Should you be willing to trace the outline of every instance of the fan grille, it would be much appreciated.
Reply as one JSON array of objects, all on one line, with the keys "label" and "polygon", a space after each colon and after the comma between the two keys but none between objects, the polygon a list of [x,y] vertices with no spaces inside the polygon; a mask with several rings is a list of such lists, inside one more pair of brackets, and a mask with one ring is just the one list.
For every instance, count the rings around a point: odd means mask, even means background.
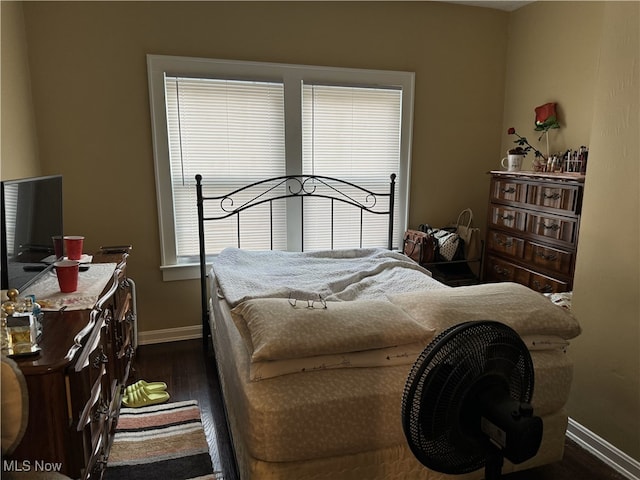
[{"label": "fan grille", "polygon": [[406,382],[402,402],[403,428],[411,449],[418,460],[430,469],[449,474],[460,474],[474,471],[484,466],[487,453],[487,440],[479,431],[480,417],[473,412],[476,406],[469,401],[471,391],[481,382],[500,383],[507,387],[512,400],[529,403],[533,394],[534,374],[531,358],[526,347],[517,333],[507,325],[492,321],[474,321],[460,324],[446,330],[436,337],[421,354],[413,366]]}]

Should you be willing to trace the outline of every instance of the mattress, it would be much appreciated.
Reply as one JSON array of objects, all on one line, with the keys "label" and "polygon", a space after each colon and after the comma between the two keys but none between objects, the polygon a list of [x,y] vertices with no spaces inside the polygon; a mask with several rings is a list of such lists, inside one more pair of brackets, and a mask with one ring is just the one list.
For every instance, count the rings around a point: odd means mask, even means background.
[{"label": "mattress", "polygon": [[[284,375],[255,382],[249,380],[249,353],[231,317],[229,305],[214,294],[211,323],[213,340],[239,468],[243,479],[363,478],[376,479],[409,478],[434,479],[450,477],[426,470],[413,456],[407,447],[400,420],[402,390],[411,366],[407,364],[377,368],[349,368]],[[536,373],[533,403],[536,414],[543,418],[544,426],[543,446],[536,457],[520,465],[518,469],[559,460],[562,456],[567,417],[563,409],[568,397],[573,367],[562,349],[531,351]],[[481,478],[482,471],[469,476],[456,478]],[[217,291],[215,277],[211,283],[213,291]],[[514,467],[505,465],[504,472]]]}]

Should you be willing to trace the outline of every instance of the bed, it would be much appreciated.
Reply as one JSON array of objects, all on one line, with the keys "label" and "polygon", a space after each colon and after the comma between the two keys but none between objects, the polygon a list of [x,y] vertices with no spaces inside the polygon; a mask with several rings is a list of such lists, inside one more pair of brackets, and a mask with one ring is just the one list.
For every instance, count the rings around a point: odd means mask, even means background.
[{"label": "bed", "polygon": [[[388,192],[380,194],[334,178],[313,176],[279,177],[250,185],[264,192],[237,203],[233,196],[244,191],[244,187],[222,196],[206,196],[201,176],[197,176],[203,333],[207,347],[212,347],[220,379],[228,423],[240,477],[253,480],[356,479],[443,479],[449,476],[426,469],[412,456],[402,430],[401,413],[402,391],[412,364],[431,339],[449,326],[467,320],[493,319],[512,325],[530,349],[535,370],[534,412],[544,421],[543,443],[536,457],[516,466],[506,462],[502,472],[525,469],[562,459],[567,418],[564,408],[572,381],[572,363],[566,352],[570,340],[580,334],[580,327],[571,314],[523,286],[510,283],[451,288],[436,281],[421,267],[393,249],[394,176]],[[243,250],[238,232],[236,244],[222,250],[207,267],[206,237],[216,232],[207,228],[217,220],[238,216],[251,206],[296,198],[302,203],[311,201],[313,196],[347,204],[365,214],[389,216],[386,247],[365,246],[297,252]],[[483,478],[482,470],[454,478]],[[220,206],[218,213],[209,213],[207,202]]]}]

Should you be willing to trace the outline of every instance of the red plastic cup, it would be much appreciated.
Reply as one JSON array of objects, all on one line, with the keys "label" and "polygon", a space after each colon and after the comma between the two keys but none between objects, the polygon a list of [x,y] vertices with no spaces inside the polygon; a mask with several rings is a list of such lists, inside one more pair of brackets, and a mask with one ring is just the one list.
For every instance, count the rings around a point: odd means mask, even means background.
[{"label": "red plastic cup", "polygon": [[83,252],[83,246],[84,236],[64,236],[64,242],[68,260],[80,260]]},{"label": "red plastic cup", "polygon": [[67,293],[75,292],[77,290],[79,270],[79,262],[72,260],[62,260],[54,263],[55,269],[61,293]]},{"label": "red plastic cup", "polygon": [[63,237],[61,236],[53,236],[52,238],[54,249],[55,256],[56,260],[62,258],[64,254],[64,248]]}]

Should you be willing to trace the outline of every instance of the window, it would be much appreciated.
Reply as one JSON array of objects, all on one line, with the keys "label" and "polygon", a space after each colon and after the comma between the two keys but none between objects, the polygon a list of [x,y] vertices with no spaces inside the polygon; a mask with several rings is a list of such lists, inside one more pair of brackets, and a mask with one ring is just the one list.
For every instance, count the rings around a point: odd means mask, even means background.
[{"label": "window", "polygon": [[[402,91],[396,88],[333,86],[307,84],[303,85],[303,110],[302,115],[303,137],[303,173],[323,175],[344,179],[375,192],[387,192],[390,174],[400,171],[400,135]],[[313,218],[312,222],[305,221],[304,245],[307,250],[327,248],[330,242],[330,231],[329,202],[315,201],[305,207],[305,214]],[[388,220],[386,216],[368,215],[363,218],[364,224],[363,246],[387,246]],[[333,246],[347,248],[359,245],[359,229],[343,228],[336,231]],[[358,210],[337,203],[334,214],[341,225],[358,225],[360,220]],[[399,230],[399,222],[395,222],[394,231]]]},{"label": "window", "polygon": [[[197,270],[198,243],[194,177],[199,172],[203,177],[207,195],[223,194],[263,178],[292,174],[319,174],[343,179],[378,192],[388,192],[390,173],[397,174],[395,229],[398,246],[406,225],[413,96],[413,73],[227,61],[148,55],[148,67],[163,271],[165,279],[195,278]],[[243,213],[242,248],[269,249],[270,244],[259,228],[251,229],[251,222],[272,213],[275,225],[274,248],[298,250],[303,242],[305,250],[329,248],[327,207],[315,202],[305,204],[304,238],[296,238],[296,217],[281,201],[273,213],[267,205]],[[358,246],[359,233],[345,227],[353,224],[350,215],[360,215],[352,209],[338,207],[334,213],[337,225],[333,248]],[[207,253],[216,253],[237,240],[235,219],[213,222],[216,234],[207,236]],[[364,246],[386,246],[386,217],[366,215]]]}]

